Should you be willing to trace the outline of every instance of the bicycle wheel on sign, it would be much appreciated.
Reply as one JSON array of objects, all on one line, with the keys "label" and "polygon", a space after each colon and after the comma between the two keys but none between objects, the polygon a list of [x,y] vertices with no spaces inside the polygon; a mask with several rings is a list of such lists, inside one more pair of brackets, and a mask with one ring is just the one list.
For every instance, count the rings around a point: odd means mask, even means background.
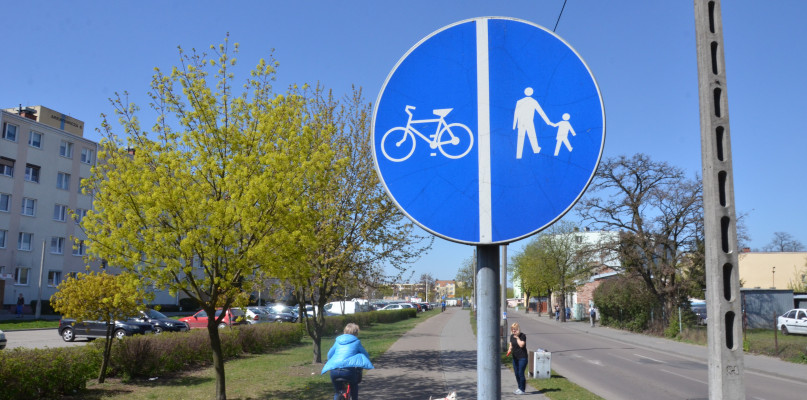
[{"label": "bicycle wheel on sign", "polygon": [[444,127],[439,133],[437,142],[441,153],[448,158],[457,159],[465,156],[472,149],[474,140],[471,130],[465,125],[458,123],[453,123]]},{"label": "bicycle wheel on sign", "polygon": [[408,131],[403,127],[395,127],[386,132],[382,138],[381,143],[381,148],[384,155],[388,160],[395,162],[400,162],[409,158],[414,152],[416,143],[414,134]]}]

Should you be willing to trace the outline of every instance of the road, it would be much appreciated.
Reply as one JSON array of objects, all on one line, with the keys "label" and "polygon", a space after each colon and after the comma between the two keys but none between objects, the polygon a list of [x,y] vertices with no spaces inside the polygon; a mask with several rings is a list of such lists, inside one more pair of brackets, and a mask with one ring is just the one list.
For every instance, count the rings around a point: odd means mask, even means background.
[{"label": "road", "polygon": [[[684,344],[659,338],[643,337],[639,343],[623,340],[619,336],[601,334],[616,331],[600,327],[590,328],[588,324],[579,322],[560,323],[546,317],[537,317],[516,312],[508,315],[508,323],[519,322],[521,329],[528,337],[529,349],[543,348],[551,351],[551,365],[553,370],[598,395],[608,400],[651,398],[655,400],[708,399],[707,351],[706,347]],[[752,366],[760,356],[746,356],[744,381],[747,399],[766,400],[803,400],[807,389],[807,366],[771,360],[762,360],[776,365],[776,370],[761,372]]]},{"label": "road", "polygon": [[43,348],[47,347],[54,348],[59,347],[78,346],[85,345],[89,341],[85,338],[81,338],[77,339],[73,342],[64,342],[58,333],[56,329],[33,329],[35,330],[4,331],[8,341],[6,349],[11,349],[19,347],[24,348]]}]

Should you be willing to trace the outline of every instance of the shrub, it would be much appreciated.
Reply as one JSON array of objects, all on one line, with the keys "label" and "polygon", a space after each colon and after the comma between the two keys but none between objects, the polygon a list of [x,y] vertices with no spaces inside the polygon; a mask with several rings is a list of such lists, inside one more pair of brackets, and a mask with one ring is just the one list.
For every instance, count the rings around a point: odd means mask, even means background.
[{"label": "shrub", "polygon": [[188,311],[194,311],[199,309],[199,304],[195,299],[191,298],[181,298],[179,301],[179,305],[183,310]]},{"label": "shrub", "polygon": [[[133,336],[115,342],[112,351],[108,376],[116,376],[126,380],[134,378],[144,378],[169,374],[184,370],[212,365],[212,351],[207,330],[201,329],[188,332],[164,332],[159,335]],[[231,329],[220,329],[222,348],[225,359],[232,359],[246,353],[257,354],[272,352],[300,343],[302,338],[302,328],[300,324],[280,324],[266,323],[256,325],[238,326]],[[103,348],[104,340],[98,340],[96,346]]]},{"label": "shrub", "polygon": [[80,347],[50,348],[42,349],[18,349],[0,352],[0,400],[13,399],[28,399],[57,398],[64,394],[71,394],[84,389],[88,380],[97,376],[100,368],[102,353],[95,348],[90,346]]},{"label": "shrub", "polygon": [[652,310],[659,308],[657,300],[649,291],[643,281],[636,277],[620,276],[602,283],[593,293],[594,301],[599,310],[602,325],[609,325],[634,331],[643,331],[649,326]]}]

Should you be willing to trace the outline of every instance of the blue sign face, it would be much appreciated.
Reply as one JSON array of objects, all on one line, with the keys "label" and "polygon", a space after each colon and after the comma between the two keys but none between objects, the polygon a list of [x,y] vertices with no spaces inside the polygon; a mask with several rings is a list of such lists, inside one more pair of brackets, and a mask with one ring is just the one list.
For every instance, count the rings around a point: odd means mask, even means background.
[{"label": "blue sign face", "polygon": [[580,198],[593,177],[601,156],[605,137],[605,117],[600,92],[587,66],[572,48],[561,39],[542,27],[521,20],[498,18],[479,18],[450,25],[426,37],[404,56],[389,75],[376,102],[372,137],[376,168],[390,196],[409,218],[428,231],[448,240],[470,244],[490,244],[511,242],[538,232],[562,217]]}]

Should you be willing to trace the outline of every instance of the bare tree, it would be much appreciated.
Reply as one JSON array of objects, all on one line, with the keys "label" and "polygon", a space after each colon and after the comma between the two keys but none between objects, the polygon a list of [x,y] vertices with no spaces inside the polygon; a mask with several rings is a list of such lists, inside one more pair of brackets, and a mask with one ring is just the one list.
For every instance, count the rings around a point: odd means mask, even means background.
[{"label": "bare tree", "polygon": [[621,156],[605,160],[600,166],[586,197],[578,207],[579,214],[587,221],[605,230],[620,231],[619,240],[610,244],[610,250],[620,255],[622,272],[640,277],[664,308],[663,319],[670,315],[671,310],[686,297],[684,271],[702,262],[703,240],[702,215],[702,186],[700,180],[687,178],[681,169],[662,162],[654,162],[647,155],[637,154],[631,157]]},{"label": "bare tree", "polygon": [[763,247],[763,250],[769,252],[791,252],[804,251],[805,247],[804,244],[799,241],[790,234],[785,232],[775,232],[772,240],[767,245]]}]

